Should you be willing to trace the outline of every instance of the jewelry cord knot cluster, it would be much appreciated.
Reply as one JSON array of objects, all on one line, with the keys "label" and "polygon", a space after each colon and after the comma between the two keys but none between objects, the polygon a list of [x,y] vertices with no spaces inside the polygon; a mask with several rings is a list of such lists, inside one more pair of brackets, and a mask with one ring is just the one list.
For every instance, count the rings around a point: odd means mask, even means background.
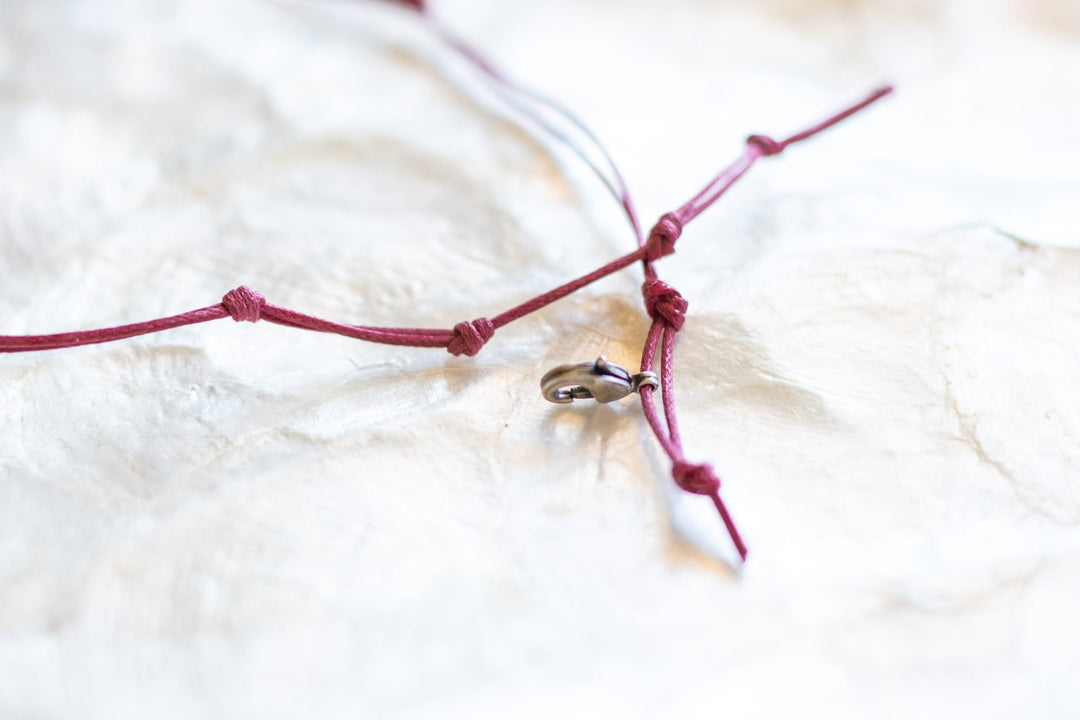
[{"label": "jewelry cord knot cluster", "polygon": [[496,328],[488,318],[481,317],[471,322],[460,322],[454,326],[454,335],[448,344],[447,348],[450,353],[456,356],[465,355],[471,357],[476,355],[493,336]]},{"label": "jewelry cord knot cluster", "polygon": [[245,286],[241,286],[228,292],[222,299],[222,305],[235,322],[256,322],[261,319],[262,311],[266,304],[266,298],[260,293]]},{"label": "jewelry cord knot cluster", "polygon": [[673,287],[658,279],[646,281],[641,288],[647,312],[650,317],[663,322],[670,327],[679,331],[685,323],[688,301]]},{"label": "jewelry cord knot cluster", "polygon": [[706,463],[694,464],[679,460],[673,463],[672,473],[675,483],[682,489],[687,492],[700,495],[712,495],[718,492],[721,482],[711,465]]},{"label": "jewelry cord knot cluster", "polygon": [[746,141],[747,145],[758,149],[764,157],[774,156],[779,154],[785,149],[786,144],[777,141],[765,135],[757,134],[749,136]]},{"label": "jewelry cord knot cluster", "polygon": [[656,223],[651,230],[645,248],[645,257],[651,263],[675,252],[675,244],[682,232],[683,224],[674,213],[665,213]]},{"label": "jewelry cord knot cluster", "polygon": [[[324,332],[377,343],[415,347],[441,347],[456,355],[476,356],[498,329],[636,262],[643,262],[646,278],[641,294],[652,322],[644,343],[640,373],[633,376],[602,358],[584,368],[570,365],[550,380],[546,397],[560,403],[587,396],[605,402],[639,391],[644,416],[672,463],[671,474],[677,486],[689,493],[710,496],[741,558],[746,558],[746,548],[719,494],[720,480],[710,464],[695,464],[685,461],[675,411],[672,374],[675,336],[685,323],[688,303],[678,291],[658,278],[651,263],[672,254],[686,224],[718,200],[760,157],[776,155],[793,143],[804,140],[835,124],[893,91],[888,85],[841,112],[780,142],[764,135],[749,135],[743,156],[718,175],[682,207],[661,216],[644,238],[627,188],[609,155],[584,125],[556,103],[509,82],[477,52],[442,29],[428,16],[424,0],[397,0],[418,13],[439,36],[531,118],[540,119],[524,98],[576,126],[611,164],[609,178],[574,141],[539,122],[593,169],[620,203],[637,235],[638,248],[588,273],[491,317],[456,323],[452,330],[424,328],[377,327],[339,323],[268,303],[262,294],[244,285],[227,292],[218,304],[158,319],[100,329],[43,335],[0,336],[0,352],[39,351],[108,342],[229,317],[238,323],[265,321],[289,327]],[[659,383],[665,422],[660,421],[652,396]],[[583,381],[588,387],[563,388],[563,381]],[[659,375],[652,371],[658,349],[660,354]]]}]

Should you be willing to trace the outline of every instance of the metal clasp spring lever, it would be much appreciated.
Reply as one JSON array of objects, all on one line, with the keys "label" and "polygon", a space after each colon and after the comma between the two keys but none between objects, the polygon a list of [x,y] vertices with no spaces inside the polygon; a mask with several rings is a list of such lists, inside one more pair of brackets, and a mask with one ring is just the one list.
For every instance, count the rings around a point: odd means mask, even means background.
[{"label": "metal clasp spring lever", "polygon": [[556,367],[545,374],[541,380],[542,395],[550,402],[563,404],[570,403],[575,399],[593,399],[602,404],[621,399],[645,386],[657,387],[658,383],[656,373],[646,372],[632,375],[625,369],[608,361],[602,354],[594,361]]}]

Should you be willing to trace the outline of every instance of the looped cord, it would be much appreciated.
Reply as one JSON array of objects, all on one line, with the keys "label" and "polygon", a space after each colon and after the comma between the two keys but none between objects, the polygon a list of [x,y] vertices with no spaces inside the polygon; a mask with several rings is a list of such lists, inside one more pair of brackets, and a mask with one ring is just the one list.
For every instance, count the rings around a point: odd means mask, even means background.
[{"label": "looped cord", "polygon": [[757,134],[748,136],[745,143],[749,146],[757,147],[765,157],[777,155],[785,149],[786,145],[771,138],[765,135]]},{"label": "looped cord", "polygon": [[[426,0],[396,0],[401,5],[420,14],[452,48],[507,93],[515,107],[563,142],[596,172],[625,210],[639,245],[635,251],[493,317],[458,323],[453,331],[412,328],[379,328],[335,323],[275,305],[268,305],[263,295],[243,285],[229,292],[215,305],[163,318],[102,329],[44,335],[0,336],[0,352],[27,352],[108,342],[223,318],[226,314],[237,321],[257,322],[264,317],[268,322],[388,344],[419,347],[446,347],[451,354],[475,356],[493,336],[496,329],[535,311],[595,281],[643,260],[648,281],[642,289],[648,313],[653,319],[643,354],[642,373],[651,371],[658,342],[662,339],[660,378],[667,431],[661,426],[649,385],[642,387],[641,400],[647,421],[669,457],[675,460],[671,473],[676,484],[685,491],[711,497],[742,559],[746,559],[746,548],[719,494],[720,480],[710,465],[685,463],[672,396],[672,363],[675,335],[684,324],[687,301],[673,288],[657,279],[650,263],[673,253],[685,222],[689,222],[718,200],[761,157],[779,154],[789,145],[805,140],[854,114],[892,91],[890,86],[881,87],[860,102],[779,142],[765,135],[748,136],[743,156],[710,181],[698,194],[674,212],[661,216],[644,242],[630,193],[613,161],[591,132],[560,106],[509,82],[473,49],[440,28],[427,12]],[[607,173],[594,163],[589,154],[525,101],[530,101],[562,118],[594,145],[610,167]]]},{"label": "looped cord", "polygon": [[487,318],[479,318],[471,322],[462,321],[454,326],[454,336],[449,342],[447,348],[450,353],[456,356],[465,355],[474,357],[493,336],[495,331],[493,323]]},{"label": "looped cord", "polygon": [[704,495],[712,495],[719,490],[721,482],[711,465],[706,463],[694,464],[683,461],[676,461],[672,468],[672,476],[678,486],[685,491],[695,494]]},{"label": "looped cord", "polygon": [[222,304],[231,317],[237,322],[245,321],[254,323],[261,319],[262,310],[266,303],[265,297],[260,293],[245,286],[241,286],[228,292],[222,299]]},{"label": "looped cord", "polygon": [[688,306],[688,301],[674,288],[658,279],[645,282],[642,287],[642,292],[647,311],[650,317],[661,322],[677,331],[683,327]]},{"label": "looped cord", "polygon": [[650,231],[648,239],[645,245],[646,251],[646,258],[650,263],[675,252],[675,244],[682,232],[683,224],[673,213],[665,213],[657,222]]}]

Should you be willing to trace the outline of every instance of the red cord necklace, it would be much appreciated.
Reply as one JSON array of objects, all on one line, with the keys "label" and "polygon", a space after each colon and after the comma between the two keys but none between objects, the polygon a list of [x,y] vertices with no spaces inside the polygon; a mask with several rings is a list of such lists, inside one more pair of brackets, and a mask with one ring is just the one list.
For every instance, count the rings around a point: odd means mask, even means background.
[{"label": "red cord necklace", "polygon": [[[642,232],[632,197],[616,165],[600,142],[574,115],[551,100],[511,82],[479,53],[441,26],[418,0],[403,1],[445,42],[480,73],[513,106],[580,157],[602,181],[621,206],[636,236],[638,248],[588,273],[493,316],[458,323],[451,329],[380,327],[334,322],[269,303],[262,294],[243,285],[230,291],[218,303],[168,317],[99,329],[44,335],[0,336],[0,352],[23,352],[49,350],[109,342],[228,317],[238,322],[264,321],[295,328],[333,333],[376,343],[416,347],[441,347],[456,355],[476,356],[497,330],[604,277],[641,261],[645,278],[642,288],[645,308],[652,321],[644,344],[639,373],[633,375],[604,359],[556,368],[545,375],[540,384],[544,397],[556,403],[588,398],[607,403],[637,391],[647,422],[672,463],[671,472],[675,482],[682,490],[711,498],[740,557],[745,561],[747,549],[720,495],[720,479],[710,464],[688,462],[680,438],[673,391],[673,362],[676,337],[685,322],[688,303],[679,292],[659,278],[654,263],[673,252],[686,224],[702,213],[734,185],[759,158],[777,155],[789,146],[813,136],[852,115],[893,91],[887,85],[833,116],[779,141],[764,135],[749,135],[743,154],[679,208],[662,216],[647,234]],[[653,396],[659,388],[663,415],[662,421]]]}]

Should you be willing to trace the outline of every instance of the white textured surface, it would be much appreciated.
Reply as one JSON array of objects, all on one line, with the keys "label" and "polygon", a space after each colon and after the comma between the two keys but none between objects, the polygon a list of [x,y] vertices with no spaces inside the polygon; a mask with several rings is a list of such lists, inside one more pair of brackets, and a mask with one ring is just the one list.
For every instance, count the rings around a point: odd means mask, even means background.
[{"label": "white textured surface", "polygon": [[[316,717],[1063,718],[1080,716],[1080,201],[1080,6],[1051,0],[1003,2],[670,2],[445,0],[440,13],[518,77],[576,107],[621,160],[648,219],[679,203],[735,154],[748,131],[784,134],[888,78],[899,85],[896,97],[830,134],[761,165],[720,205],[692,225],[662,271],[692,302],[677,358],[683,424],[690,456],[716,464],[753,556],[739,577],[674,538],[666,516],[666,470],[635,406],[554,408],[538,398],[537,379],[546,368],[599,353],[632,365],[645,330],[631,270],[500,332],[477,359],[375,346],[269,326],[220,322],[109,346],[0,358],[0,717]],[[243,282],[294,308],[352,321],[443,326],[503,308],[624,251],[631,242],[611,204],[578,165],[514,124],[407,15],[377,5],[257,1],[5,0],[0,14],[0,333],[51,332],[141,319],[204,305]]]}]

